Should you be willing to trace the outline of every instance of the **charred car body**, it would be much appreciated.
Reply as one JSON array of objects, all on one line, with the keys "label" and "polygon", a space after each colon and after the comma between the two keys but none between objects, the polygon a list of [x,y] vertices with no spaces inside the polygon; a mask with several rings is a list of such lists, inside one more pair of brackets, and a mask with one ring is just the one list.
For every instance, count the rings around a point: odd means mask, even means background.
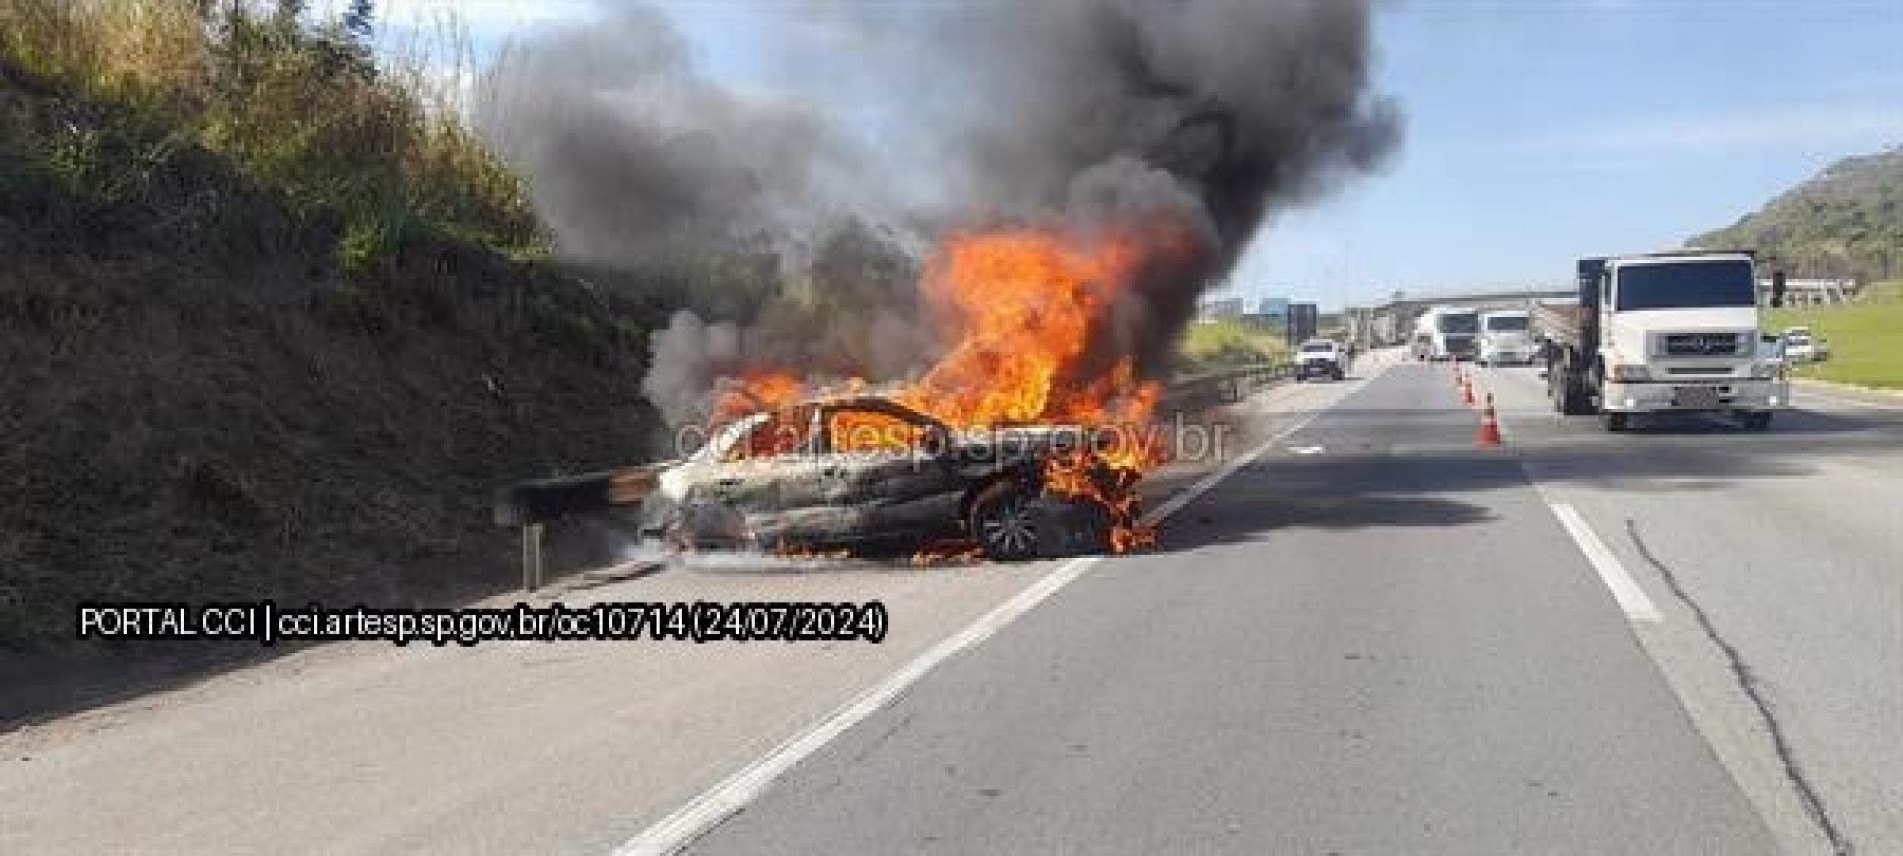
[{"label": "charred car body", "polygon": [[614,471],[598,494],[614,505],[638,505],[640,532],[678,549],[728,548],[797,551],[864,546],[899,546],[949,538],[970,539],[987,558],[1009,561],[1106,550],[1115,527],[1134,524],[1135,502],[1112,504],[1053,490],[1048,476],[1054,463],[1081,468],[1067,471],[1089,480],[1097,496],[1129,496],[1137,474],[1109,466],[1091,452],[1123,440],[1110,431],[1063,425],[1008,426],[964,432],[886,397],[861,395],[813,401],[779,410],[753,414],[719,427],[701,447],[684,459]]}]

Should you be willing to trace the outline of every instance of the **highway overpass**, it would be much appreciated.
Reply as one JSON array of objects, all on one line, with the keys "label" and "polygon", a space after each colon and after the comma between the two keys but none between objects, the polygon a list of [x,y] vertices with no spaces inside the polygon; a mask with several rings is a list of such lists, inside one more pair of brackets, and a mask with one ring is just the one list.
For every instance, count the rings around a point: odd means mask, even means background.
[{"label": "highway overpass", "polygon": [[1349,340],[1366,347],[1400,343],[1418,316],[1432,306],[1461,306],[1484,310],[1518,308],[1534,301],[1551,301],[1572,299],[1576,292],[1571,286],[1565,287],[1534,287],[1519,289],[1407,296],[1362,306],[1350,306],[1344,312],[1344,324]]}]

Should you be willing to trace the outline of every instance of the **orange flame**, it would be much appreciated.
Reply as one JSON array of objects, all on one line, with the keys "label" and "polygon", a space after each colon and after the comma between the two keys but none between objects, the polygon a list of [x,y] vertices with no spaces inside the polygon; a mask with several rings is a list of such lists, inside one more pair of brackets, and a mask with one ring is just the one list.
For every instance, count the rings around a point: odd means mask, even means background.
[{"label": "orange flame", "polygon": [[1186,230],[1173,223],[1152,223],[1146,228],[1080,234],[1033,228],[954,235],[940,250],[926,271],[926,295],[949,321],[956,346],[900,399],[957,427],[980,427],[1019,422],[1076,424],[1112,442],[1073,455],[1052,457],[1044,471],[1045,490],[1065,497],[1097,502],[1110,513],[1112,549],[1120,552],[1153,543],[1153,535],[1138,523],[1134,485],[1140,475],[1163,461],[1163,451],[1155,436],[1145,431],[1163,389],[1159,383],[1139,379],[1133,357],[1119,356],[1102,369],[1105,327],[1117,298],[1130,290],[1148,262],[1194,254],[1196,245]]},{"label": "orange flame", "polygon": [[[1147,428],[1163,389],[1158,382],[1141,379],[1133,356],[1115,356],[1116,344],[1103,341],[1119,298],[1133,289],[1146,266],[1160,259],[1181,261],[1199,251],[1197,241],[1178,223],[1159,221],[1132,228],[1086,232],[1034,227],[953,234],[940,247],[926,267],[923,289],[955,345],[916,383],[896,395],[901,402],[959,429],[975,429],[1015,423],[1067,424],[1091,429],[1099,441],[1092,448],[1050,459],[1043,475],[1047,492],[1101,504],[1112,519],[1111,547],[1119,552],[1150,544],[1154,536],[1138,524],[1134,485],[1143,473],[1163,462],[1163,447]],[[716,421],[730,420],[750,412],[789,406],[811,391],[792,373],[775,370],[747,371],[715,404]],[[931,562],[940,551],[921,551]]]},{"label": "orange flame", "polygon": [[742,417],[761,411],[781,409],[795,404],[807,394],[806,385],[798,376],[789,371],[756,367],[745,370],[720,393],[712,405],[708,419],[711,428],[717,428]]},{"label": "orange flame", "polygon": [[1014,422],[1064,422],[1084,424],[1146,420],[1161,388],[1137,382],[1134,362],[1126,355],[1093,376],[1089,364],[1115,297],[1131,288],[1144,263],[1159,254],[1182,254],[1190,245],[1182,230],[1167,226],[1146,231],[1107,232],[1077,235],[1036,228],[953,235],[939,251],[926,270],[925,292],[949,323],[955,346],[902,400],[962,428]]}]

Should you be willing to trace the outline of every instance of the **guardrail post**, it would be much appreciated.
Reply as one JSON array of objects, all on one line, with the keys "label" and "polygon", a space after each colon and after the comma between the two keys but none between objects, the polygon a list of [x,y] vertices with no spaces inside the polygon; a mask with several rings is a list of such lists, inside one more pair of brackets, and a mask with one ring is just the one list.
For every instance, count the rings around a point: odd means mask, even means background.
[{"label": "guardrail post", "polygon": [[532,593],[540,588],[543,580],[543,558],[542,554],[543,524],[539,522],[527,522],[521,528],[521,538],[523,585],[524,593]]}]

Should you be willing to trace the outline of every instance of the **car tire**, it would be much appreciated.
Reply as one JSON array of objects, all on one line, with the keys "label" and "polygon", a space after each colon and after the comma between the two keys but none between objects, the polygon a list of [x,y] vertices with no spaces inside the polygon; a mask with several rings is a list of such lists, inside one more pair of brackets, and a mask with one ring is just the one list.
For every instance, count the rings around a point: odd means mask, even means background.
[{"label": "car tire", "polygon": [[1609,432],[1625,432],[1629,426],[1629,414],[1616,412],[1607,412],[1602,414],[1602,420],[1605,430]]},{"label": "car tire", "polygon": [[967,517],[968,530],[987,559],[1000,562],[1021,561],[1036,558],[1040,550],[1040,541],[1029,491],[1016,479],[1006,479],[992,483],[980,491],[971,503]]},{"label": "car tire", "polygon": [[659,542],[664,549],[675,554],[686,554],[696,552],[699,546],[698,541],[693,532],[686,526],[684,517],[677,509],[666,517],[657,530]]}]

